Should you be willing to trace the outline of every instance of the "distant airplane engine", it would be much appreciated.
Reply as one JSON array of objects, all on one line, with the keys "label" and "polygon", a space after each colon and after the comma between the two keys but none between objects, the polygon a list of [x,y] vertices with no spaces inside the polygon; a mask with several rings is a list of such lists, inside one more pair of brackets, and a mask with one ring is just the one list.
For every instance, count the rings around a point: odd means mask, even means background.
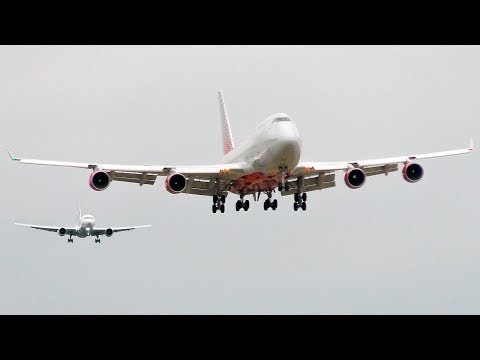
[{"label": "distant airplane engine", "polygon": [[113,234],[113,230],[111,228],[107,228],[105,233],[107,237],[111,237]]},{"label": "distant airplane engine", "polygon": [[102,191],[106,189],[109,185],[110,181],[110,178],[107,172],[101,171],[94,171],[90,176],[89,180],[89,184],[92,189],[96,191]]},{"label": "distant airplane engine", "polygon": [[66,230],[65,228],[61,228],[58,230],[58,234],[61,236],[64,236],[66,234]]},{"label": "distant airplane engine", "polygon": [[414,183],[420,181],[422,178],[424,173],[423,168],[422,166],[416,163],[407,163],[404,167],[402,171],[403,176],[406,181],[410,183]]},{"label": "distant airplane engine", "polygon": [[346,185],[351,189],[357,189],[361,187],[365,184],[366,178],[366,176],[363,170],[359,168],[352,168],[346,172],[344,179]]},{"label": "distant airplane engine", "polygon": [[185,190],[187,181],[185,176],[179,173],[175,173],[168,176],[165,181],[165,185],[168,192],[175,194],[179,193]]}]

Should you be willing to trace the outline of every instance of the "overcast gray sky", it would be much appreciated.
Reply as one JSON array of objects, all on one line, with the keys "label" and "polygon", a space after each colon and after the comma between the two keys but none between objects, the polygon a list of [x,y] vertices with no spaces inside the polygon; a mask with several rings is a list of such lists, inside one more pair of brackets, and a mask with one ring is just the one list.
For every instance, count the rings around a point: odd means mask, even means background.
[{"label": "overcast gray sky", "polygon": [[[6,151],[0,158],[4,174],[0,179],[0,314],[257,314],[261,313],[318,314],[480,314],[480,240],[478,236],[479,154],[422,161],[426,176],[417,184],[406,183],[399,172],[367,179],[366,185],[358,190],[347,189],[339,172],[335,188],[309,193],[307,212],[294,212],[292,197],[280,197],[277,211],[263,211],[263,202],[251,203],[249,212],[235,212],[236,195],[228,196],[226,214],[212,214],[210,197],[168,194],[160,177],[154,186],[114,183],[105,192],[95,192],[88,187],[89,171],[23,165],[9,161]],[[295,120],[303,139],[303,160],[334,161],[401,155],[466,147],[471,136],[480,143],[480,47],[464,46],[4,46],[0,48],[0,146],[10,146],[18,156],[88,162],[199,165],[219,162],[222,150],[216,90],[223,89],[235,142],[239,142],[263,119],[275,112],[286,112]],[[98,226],[153,224],[153,228],[118,234],[95,245],[93,238],[75,239],[73,245],[55,234],[13,226],[13,221],[66,226],[75,224],[78,199],[85,211],[95,215]]]}]

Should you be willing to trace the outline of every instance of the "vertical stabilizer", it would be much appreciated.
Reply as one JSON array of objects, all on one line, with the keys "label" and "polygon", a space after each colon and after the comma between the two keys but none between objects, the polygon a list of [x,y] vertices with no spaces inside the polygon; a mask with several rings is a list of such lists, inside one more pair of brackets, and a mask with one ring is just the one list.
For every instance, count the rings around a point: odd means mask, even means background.
[{"label": "vertical stabilizer", "polygon": [[234,143],[231,130],[225,105],[222,90],[218,91],[218,96],[220,108],[221,123],[222,127],[223,144],[223,148],[224,154],[229,153],[234,147]]},{"label": "vertical stabilizer", "polygon": [[78,219],[80,225],[82,217],[82,212],[80,204],[80,201],[78,201],[78,206],[79,217]]}]

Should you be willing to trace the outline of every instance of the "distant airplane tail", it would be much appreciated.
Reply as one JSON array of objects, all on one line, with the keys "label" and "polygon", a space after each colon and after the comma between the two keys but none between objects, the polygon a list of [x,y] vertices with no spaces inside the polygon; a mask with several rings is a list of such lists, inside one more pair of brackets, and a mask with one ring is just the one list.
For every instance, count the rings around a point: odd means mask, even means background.
[{"label": "distant airplane tail", "polygon": [[223,145],[223,149],[225,155],[235,148],[234,143],[229,122],[225,104],[222,91],[218,91],[218,96],[220,108],[221,123],[222,127]]}]

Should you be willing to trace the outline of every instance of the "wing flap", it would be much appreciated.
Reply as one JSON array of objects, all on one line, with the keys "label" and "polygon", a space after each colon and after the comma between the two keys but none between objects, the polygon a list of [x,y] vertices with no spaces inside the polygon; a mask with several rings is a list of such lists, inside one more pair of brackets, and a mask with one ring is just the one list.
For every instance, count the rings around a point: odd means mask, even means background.
[{"label": "wing flap", "polygon": [[157,174],[145,173],[133,173],[114,171],[110,171],[109,175],[112,181],[119,181],[124,182],[139,183],[141,187],[143,184],[152,185],[156,182]]},{"label": "wing flap", "polygon": [[335,174],[321,173],[315,176],[305,177],[301,176],[294,180],[288,180],[289,187],[288,191],[283,190],[280,195],[284,196],[291,195],[298,192],[307,192],[325,189],[335,187]]}]

